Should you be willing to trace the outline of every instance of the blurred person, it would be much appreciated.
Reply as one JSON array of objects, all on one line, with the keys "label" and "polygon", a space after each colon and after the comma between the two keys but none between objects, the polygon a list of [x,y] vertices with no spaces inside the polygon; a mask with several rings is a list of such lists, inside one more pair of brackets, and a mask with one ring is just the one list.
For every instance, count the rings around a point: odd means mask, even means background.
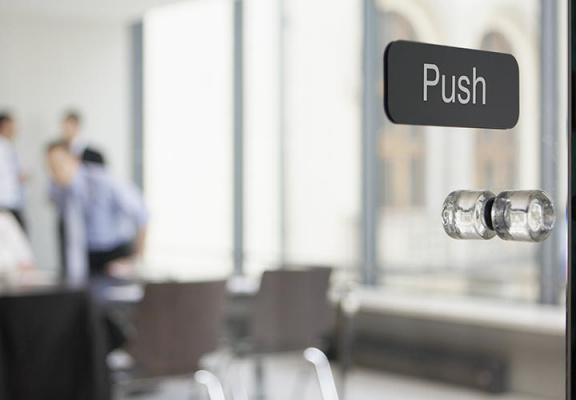
[{"label": "blurred person", "polygon": [[104,165],[106,164],[105,159],[101,152],[89,146],[88,144],[81,134],[81,128],[82,120],[80,114],[75,111],[69,111],[64,114],[61,126],[61,138],[72,154],[78,157],[84,162]]},{"label": "blurred person", "polygon": [[[64,113],[61,124],[61,141],[67,146],[71,153],[78,157],[84,162],[105,165],[105,160],[103,155],[97,150],[89,147],[81,132],[82,119],[80,113],[76,111],[71,110]],[[67,269],[66,244],[66,238],[65,225],[61,215],[59,215],[58,228],[60,247],[60,255],[63,272]]]},{"label": "blurred person", "polygon": [[[61,126],[61,135],[60,139],[66,146],[72,154],[78,157],[84,162],[105,165],[105,158],[99,151],[89,146],[81,133],[82,119],[79,112],[70,110],[65,113],[62,119]],[[61,213],[58,219],[58,231],[60,256],[63,274],[67,269],[66,244],[66,237],[65,226]]]},{"label": "blurred person", "polygon": [[114,317],[114,313],[106,308],[110,305],[108,288],[130,284],[129,275],[143,257],[147,229],[148,215],[141,193],[133,186],[117,182],[101,164],[86,162],[73,154],[65,143],[59,142],[48,146],[47,159],[53,181],[52,190],[52,198],[58,208],[65,227],[65,251],[67,268],[65,278],[69,284],[87,284],[93,299],[104,308],[104,319],[108,333],[109,351],[121,347],[127,340],[127,322]]},{"label": "blurred person", "polygon": [[62,143],[54,143],[49,146],[47,153],[48,164],[53,179],[52,196],[66,227],[65,250],[69,276],[81,276],[85,273],[90,283],[99,286],[93,293],[97,300],[102,300],[102,291],[111,280],[101,279],[108,277],[112,278],[123,275],[141,260],[143,255],[147,228],[148,214],[141,193],[132,185],[121,184],[115,180],[103,166],[92,163],[84,163]]},{"label": "blurred person", "polygon": [[24,200],[24,190],[23,185],[26,179],[26,177],[21,168],[13,142],[17,135],[17,129],[15,120],[9,113],[2,113],[0,116],[0,210],[10,212],[16,219],[22,228],[26,230],[23,214]]},{"label": "blurred person", "polygon": [[7,212],[0,212],[0,275],[7,275],[14,271],[20,271],[33,269],[34,264],[34,259],[30,245],[26,236],[14,216]]}]

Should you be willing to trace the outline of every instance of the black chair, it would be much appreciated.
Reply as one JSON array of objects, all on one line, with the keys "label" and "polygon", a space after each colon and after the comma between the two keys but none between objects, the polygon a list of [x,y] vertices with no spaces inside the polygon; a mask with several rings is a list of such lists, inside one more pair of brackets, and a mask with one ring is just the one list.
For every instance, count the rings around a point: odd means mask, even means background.
[{"label": "black chair", "polygon": [[[201,369],[200,360],[203,356],[216,350],[218,346],[223,319],[226,294],[226,281],[211,281],[209,282],[174,283],[156,283],[147,285],[143,299],[138,309],[136,323],[136,336],[128,344],[127,351],[134,358],[135,367],[127,371],[118,371],[114,376],[117,385],[124,389],[171,377],[191,377]],[[207,386],[209,393],[216,393],[211,388],[214,384],[215,377],[209,380],[205,379],[208,374],[197,374],[197,382]],[[211,382],[209,386],[206,382]]]},{"label": "black chair", "polygon": [[261,356],[275,353],[290,352],[300,352],[310,347],[325,348],[327,335],[332,331],[332,311],[327,297],[331,273],[331,268],[309,268],[305,269],[285,269],[265,271],[262,276],[260,289],[253,302],[249,324],[249,332],[247,336],[232,341],[231,348],[232,353],[235,358],[253,358],[256,362],[256,384],[258,397],[263,397],[264,373],[261,361]]},{"label": "black chair", "polygon": [[0,293],[0,399],[27,400],[79,399],[94,400],[110,400],[109,372],[106,365],[106,338],[100,312],[93,304],[88,293],[64,288],[34,289]]},{"label": "black chair", "polygon": [[256,297],[252,310],[250,336],[244,340],[251,346],[251,352],[278,352],[302,350],[308,347],[323,347],[323,340],[330,330],[330,321],[331,309],[328,302],[327,295],[331,273],[331,268],[312,268],[299,270],[289,270],[285,269],[265,272],[262,277],[260,290]]}]

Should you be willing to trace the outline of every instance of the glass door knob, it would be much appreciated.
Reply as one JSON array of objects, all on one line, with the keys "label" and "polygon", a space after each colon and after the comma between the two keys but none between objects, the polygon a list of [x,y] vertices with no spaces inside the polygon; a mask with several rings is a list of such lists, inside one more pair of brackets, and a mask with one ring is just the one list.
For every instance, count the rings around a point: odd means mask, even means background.
[{"label": "glass door knob", "polygon": [[532,190],[530,191],[505,191],[496,196],[491,212],[492,222],[494,230],[499,237],[505,240],[523,241],[532,242],[540,242],[548,238],[551,233],[555,223],[555,211],[553,202],[549,196],[544,192],[540,190]]},{"label": "glass door knob", "polygon": [[444,202],[442,212],[442,221],[444,229],[449,236],[456,239],[490,239],[497,235],[502,239],[506,240],[532,242],[540,242],[544,240],[551,234],[555,221],[555,213],[553,201],[546,193],[540,190],[530,190],[528,191],[505,191],[497,195],[489,191],[455,191],[449,194]]},{"label": "glass door knob", "polygon": [[454,191],[448,195],[444,202],[442,212],[442,221],[445,232],[451,237],[455,239],[482,239],[487,240],[492,238],[497,235],[491,228],[489,206],[495,197],[495,194],[489,191]]}]

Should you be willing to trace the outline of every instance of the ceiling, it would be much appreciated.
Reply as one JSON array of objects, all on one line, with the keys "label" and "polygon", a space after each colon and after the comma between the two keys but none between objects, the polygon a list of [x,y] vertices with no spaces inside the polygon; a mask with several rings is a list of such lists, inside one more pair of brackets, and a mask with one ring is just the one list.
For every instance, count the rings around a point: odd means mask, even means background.
[{"label": "ceiling", "polygon": [[145,11],[158,6],[179,2],[184,0],[0,0],[0,12],[15,12],[20,13],[65,18],[76,18],[99,19],[119,21],[127,21],[137,19],[141,17]]}]

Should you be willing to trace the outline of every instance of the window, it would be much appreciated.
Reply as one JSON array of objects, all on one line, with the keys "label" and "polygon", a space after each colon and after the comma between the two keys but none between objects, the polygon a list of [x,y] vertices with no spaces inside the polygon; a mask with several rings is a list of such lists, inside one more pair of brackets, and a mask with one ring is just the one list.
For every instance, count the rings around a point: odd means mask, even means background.
[{"label": "window", "polygon": [[[391,123],[381,115],[377,115],[380,128],[379,153],[381,182],[380,191],[380,203],[383,208],[400,208],[421,207],[425,205],[425,188],[426,184],[425,173],[426,143],[422,128],[417,126],[395,125]],[[408,21],[397,13],[389,12],[383,12],[379,18],[380,43],[379,48],[384,48],[391,39],[417,40],[416,34]],[[378,89],[383,87],[382,74],[376,84]],[[381,89],[377,92],[382,93]]]},{"label": "window", "polygon": [[246,274],[257,275],[266,269],[277,267],[281,260],[281,225],[280,210],[281,202],[280,153],[279,130],[280,120],[279,111],[280,106],[278,51],[279,29],[272,17],[278,12],[274,2],[257,0],[243,0],[244,4],[244,96],[244,214],[244,239],[245,251],[244,270]]},{"label": "window", "polygon": [[146,261],[149,275],[173,278],[199,278],[228,275],[232,270],[232,38],[232,3],[200,0],[161,7],[147,14],[144,21],[145,54],[144,67],[145,156],[144,188],[152,216]]},{"label": "window", "polygon": [[360,233],[360,170],[361,106],[358,95],[361,87],[361,40],[362,3],[355,1],[336,2],[327,0],[311,1],[296,0],[284,2],[286,8],[285,49],[285,130],[286,184],[285,188],[286,238],[286,262],[297,264],[325,264],[337,267],[350,267],[359,265]]}]

